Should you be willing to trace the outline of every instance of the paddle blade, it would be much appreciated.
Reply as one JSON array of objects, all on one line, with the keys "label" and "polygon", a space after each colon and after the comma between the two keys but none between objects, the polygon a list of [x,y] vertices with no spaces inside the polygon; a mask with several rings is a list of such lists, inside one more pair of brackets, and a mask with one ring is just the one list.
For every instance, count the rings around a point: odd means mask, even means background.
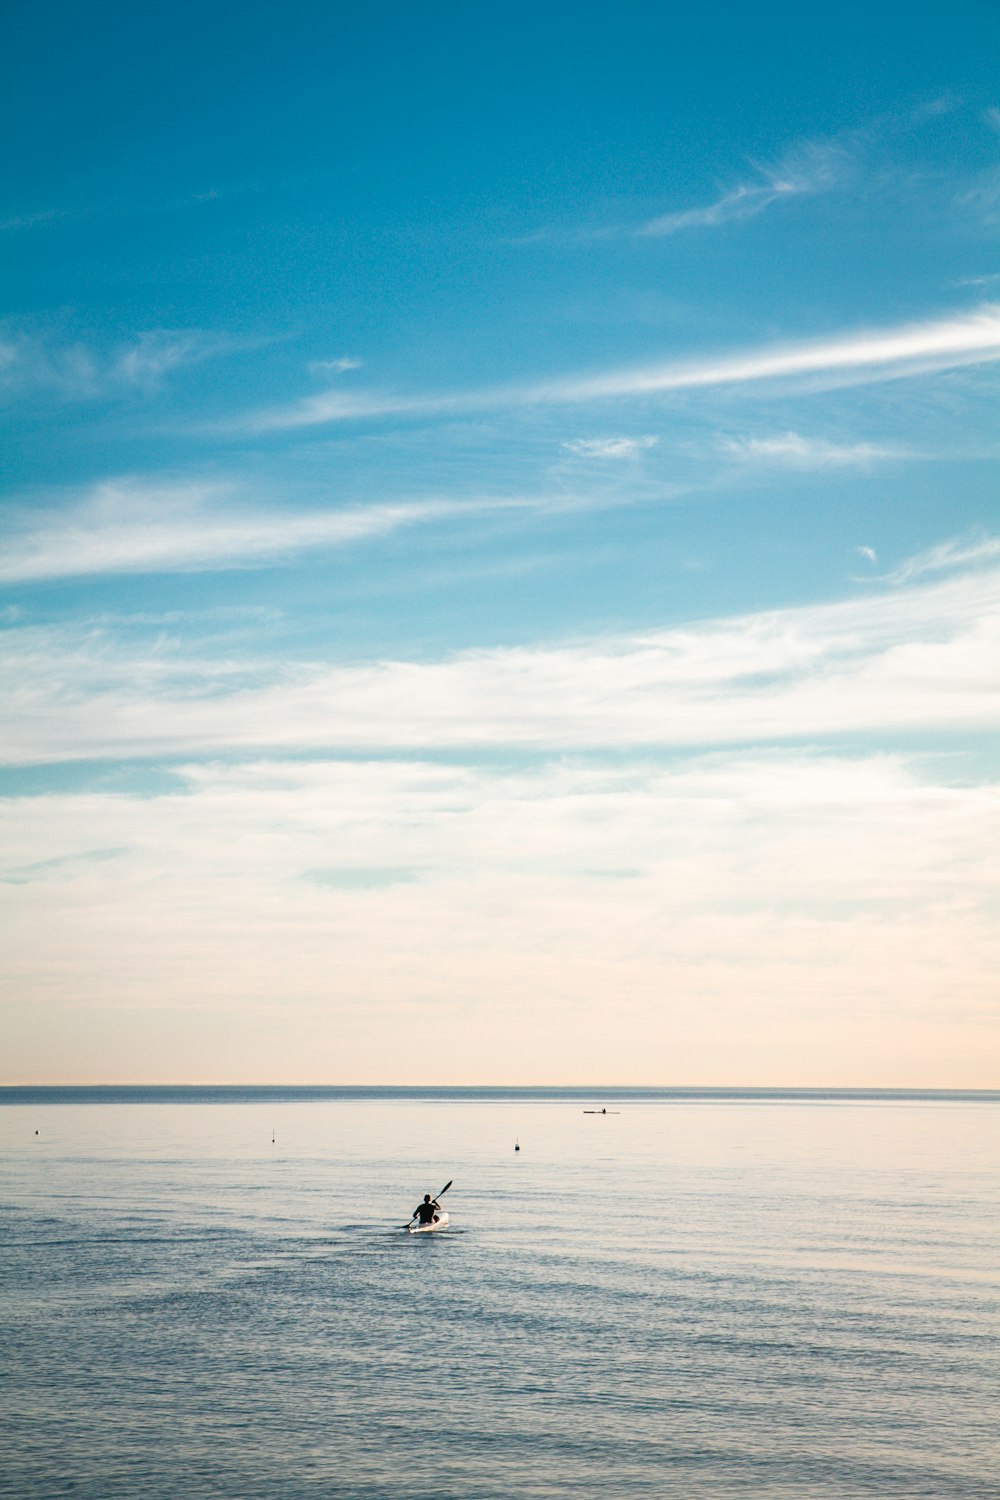
[{"label": "paddle blade", "polygon": [[442,1189],[437,1196],[438,1200],[442,1196],[448,1191],[453,1184],[453,1180],[449,1180],[449,1182]]}]

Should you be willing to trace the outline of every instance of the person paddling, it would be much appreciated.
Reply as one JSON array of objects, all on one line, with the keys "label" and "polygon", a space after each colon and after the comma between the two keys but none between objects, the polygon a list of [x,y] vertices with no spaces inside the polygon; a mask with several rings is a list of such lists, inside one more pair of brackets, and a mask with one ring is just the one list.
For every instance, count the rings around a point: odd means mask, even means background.
[{"label": "person paddling", "polygon": [[413,1217],[418,1219],[422,1226],[437,1221],[440,1210],[440,1203],[435,1199],[431,1199],[430,1194],[425,1194],[423,1201],[414,1211]]},{"label": "person paddling", "polygon": [[425,1194],[423,1201],[414,1211],[409,1224],[405,1227],[411,1234],[431,1232],[447,1227],[449,1220],[448,1214],[442,1210],[439,1201],[452,1186],[452,1180],[449,1180],[434,1199],[429,1194]]}]

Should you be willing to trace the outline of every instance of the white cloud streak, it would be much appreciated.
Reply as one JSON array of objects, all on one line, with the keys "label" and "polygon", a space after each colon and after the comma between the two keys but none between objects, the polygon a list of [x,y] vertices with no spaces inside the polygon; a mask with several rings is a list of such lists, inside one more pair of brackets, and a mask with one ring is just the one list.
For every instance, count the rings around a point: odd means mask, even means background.
[{"label": "white cloud streak", "polygon": [[563,442],[562,448],[577,457],[602,460],[632,459],[655,446],[659,440],[654,436],[647,435],[640,437],[613,437],[590,439],[576,439]]},{"label": "white cloud streak", "polygon": [[111,349],[98,350],[82,342],[60,343],[49,336],[9,328],[0,330],[0,397],[13,400],[39,393],[53,394],[65,401],[93,401],[138,392],[149,393],[159,389],[165,377],[180,368],[197,364],[243,347],[238,341],[196,330],[153,329],[140,332]]},{"label": "white cloud streak", "polygon": [[780,201],[829,191],[844,182],[851,155],[844,144],[835,142],[806,142],[792,149],[774,166],[759,165],[756,180],[739,184],[707,205],[660,215],[643,225],[635,232],[644,237],[659,238],[694,229],[710,228],[755,217]]},{"label": "white cloud streak", "polygon": [[841,469],[847,467],[871,467],[876,461],[899,460],[914,456],[907,450],[868,443],[843,444],[790,431],[779,435],[766,437],[722,437],[718,445],[723,454],[739,462],[773,465],[805,470]]},{"label": "white cloud streak", "polygon": [[346,394],[339,390],[322,392],[289,406],[257,412],[234,424],[237,430],[261,433],[391,416],[415,417],[442,416],[493,409],[586,404],[780,380],[803,381],[822,375],[842,385],[941,371],[1000,359],[1000,304],[987,303],[972,311],[944,318],[799,343],[767,346],[738,353],[677,361],[531,384],[433,395]]},{"label": "white cloud streak", "polygon": [[310,372],[318,375],[343,374],[361,368],[363,364],[362,360],[348,356],[344,356],[339,358],[311,361],[308,367]]},{"label": "white cloud streak", "polygon": [[669,236],[689,229],[706,228],[754,217],[793,190],[780,184],[743,184],[724,194],[708,205],[661,215],[641,227],[636,233],[644,237],[656,238]]},{"label": "white cloud streak", "polygon": [[909,559],[886,576],[886,581],[895,584],[907,584],[917,579],[934,573],[994,565],[1000,557],[1000,538],[985,535],[951,539]]},{"label": "white cloud streak", "polygon": [[958,195],[955,200],[955,205],[960,209],[975,216],[983,226],[992,229],[1000,222],[1000,168],[992,168],[976,176],[971,186]]},{"label": "white cloud streak", "polygon": [[253,747],[302,751],[527,749],[534,751],[715,746],[893,733],[941,736],[1000,729],[1000,570],[993,566],[949,579],[832,604],[728,618],[660,632],[530,648],[466,651],[438,661],[399,660],[345,665],[304,662],[254,667],[246,645],[239,660],[190,658],[161,638],[155,650],[118,647],[105,629],[88,633],[19,627],[3,634],[7,657],[0,680],[8,717],[5,756],[13,764],[96,757],[207,754]]},{"label": "white cloud streak", "polygon": [[707,203],[659,214],[641,223],[610,223],[574,229],[544,228],[518,237],[515,243],[524,245],[551,242],[583,243],[629,238],[662,238],[693,230],[709,229],[754,218],[781,201],[828,192],[845,185],[852,173],[864,135],[851,132],[838,139],[802,141],[792,145],[775,163],[751,162],[752,176],[718,192],[716,197]]},{"label": "white cloud streak", "polygon": [[123,481],[102,484],[80,503],[39,516],[37,511],[22,513],[17,525],[8,518],[8,537],[0,543],[0,583],[17,584],[88,575],[254,567],[290,559],[304,551],[338,547],[386,535],[405,528],[527,508],[532,502],[511,497],[472,501],[431,500],[334,507],[326,510],[298,511],[232,506],[226,487],[193,484],[153,486]]}]

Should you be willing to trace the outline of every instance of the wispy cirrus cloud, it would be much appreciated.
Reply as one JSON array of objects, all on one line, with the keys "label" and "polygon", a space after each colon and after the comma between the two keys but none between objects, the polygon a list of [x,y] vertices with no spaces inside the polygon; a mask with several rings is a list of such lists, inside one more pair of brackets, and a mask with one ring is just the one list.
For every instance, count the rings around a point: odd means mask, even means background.
[{"label": "wispy cirrus cloud", "polygon": [[[521,236],[516,243],[526,244],[552,242],[583,243],[613,239],[654,239],[716,228],[751,220],[780,204],[845,189],[859,180],[867,158],[880,142],[910,132],[955,109],[955,101],[947,97],[927,102],[902,113],[880,117],[865,127],[847,130],[833,136],[794,141],[772,161],[748,159],[745,170],[730,185],[720,184],[714,196],[705,201],[660,213],[640,222],[614,222],[570,229],[549,227]],[[990,129],[999,129],[1000,111],[989,107],[980,116]]]},{"label": "wispy cirrus cloud", "polygon": [[794,189],[779,183],[742,184],[724,193],[709,204],[658,216],[634,231],[638,235],[649,238],[666,237],[686,230],[712,227],[755,217],[783,197],[794,195]]},{"label": "wispy cirrus cloud", "polygon": [[402,395],[375,392],[348,394],[335,388],[285,406],[256,411],[230,424],[231,430],[262,433],[394,416],[420,418],[492,410],[596,403],[727,386],[753,385],[767,381],[806,382],[819,378],[844,386],[951,369],[1000,359],[1000,304],[986,303],[972,310],[917,322],[798,342],[763,346],[739,352],[696,357],[535,383],[517,384],[468,391]]},{"label": "wispy cirrus cloud", "polygon": [[877,461],[898,460],[913,457],[912,453],[904,449],[869,443],[839,443],[791,432],[765,437],[721,437],[718,448],[726,456],[743,463],[758,463],[807,470],[838,469],[848,467],[869,467]]},{"label": "wispy cirrus cloud", "polygon": [[658,441],[657,436],[646,435],[638,437],[613,437],[567,440],[561,445],[564,450],[578,457],[602,460],[631,459],[654,447]]},{"label": "wispy cirrus cloud", "polygon": [[36,506],[8,519],[7,535],[0,543],[0,582],[15,584],[91,575],[255,567],[291,559],[304,551],[348,545],[410,527],[528,508],[539,503],[513,497],[458,501],[442,499],[377,503],[295,511],[249,503],[224,484],[153,484],[122,480],[100,484],[83,499],[40,515]]},{"label": "wispy cirrus cloud", "polygon": [[[835,603],[720,618],[665,630],[514,648],[466,650],[442,658],[330,664],[254,658],[251,621],[237,673],[228,634],[224,657],[214,662],[209,648],[192,657],[158,633],[154,649],[117,639],[108,624],[89,631],[15,625],[4,634],[0,690],[8,707],[5,755],[9,764],[126,756],[228,753],[237,750],[356,752],[370,747],[393,751],[646,749],[813,741],[823,737],[926,733],[941,739],[970,730],[1000,730],[1000,573],[992,553],[993,567],[969,568],[952,578],[886,588]],[[967,562],[990,561],[981,550]]]},{"label": "wispy cirrus cloud", "polygon": [[955,206],[963,212],[972,216],[988,229],[993,229],[1000,220],[1000,168],[992,168],[977,175],[954,199]]},{"label": "wispy cirrus cloud", "polygon": [[140,332],[110,348],[97,348],[83,341],[64,341],[50,335],[8,327],[0,329],[0,397],[9,400],[47,393],[66,401],[91,401],[140,392],[149,393],[158,389],[168,375],[182,368],[247,348],[246,342],[194,329],[153,329]]},{"label": "wispy cirrus cloud", "polygon": [[684,232],[710,229],[754,218],[780,202],[831,192],[849,183],[866,138],[864,132],[848,132],[839,137],[794,142],[773,162],[748,161],[749,172],[731,186],[721,187],[709,201],[661,213],[639,222],[615,222],[568,229],[549,226],[517,237],[516,243],[526,245],[549,242],[582,243],[612,240],[665,238]]},{"label": "wispy cirrus cloud", "polygon": [[884,580],[896,584],[905,584],[929,574],[993,565],[1000,559],[1000,537],[978,534],[949,540],[912,557],[886,575]]},{"label": "wispy cirrus cloud", "polygon": [[344,356],[337,358],[311,361],[308,366],[310,373],[321,376],[343,374],[361,368],[364,362],[360,359],[348,356]]},{"label": "wispy cirrus cloud", "polygon": [[659,215],[633,230],[635,234],[648,238],[660,238],[691,230],[710,228],[755,217],[779,202],[829,191],[842,185],[849,176],[853,154],[846,141],[805,141],[792,147],[776,164],[755,164],[754,176],[723,192],[708,204]]}]

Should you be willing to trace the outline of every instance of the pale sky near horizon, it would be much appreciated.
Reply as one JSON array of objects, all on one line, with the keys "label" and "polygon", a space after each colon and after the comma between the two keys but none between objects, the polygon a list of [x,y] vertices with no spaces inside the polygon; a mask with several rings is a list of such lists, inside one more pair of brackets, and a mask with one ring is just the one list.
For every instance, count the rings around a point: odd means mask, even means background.
[{"label": "pale sky near horizon", "polygon": [[0,562],[4,728],[0,769],[3,1032],[0,1082],[550,1083],[996,1087],[1000,1078],[1000,500],[1000,91],[996,5],[856,4],[817,16],[795,6],[621,4],[141,6],[7,5],[0,27],[3,90]]}]

